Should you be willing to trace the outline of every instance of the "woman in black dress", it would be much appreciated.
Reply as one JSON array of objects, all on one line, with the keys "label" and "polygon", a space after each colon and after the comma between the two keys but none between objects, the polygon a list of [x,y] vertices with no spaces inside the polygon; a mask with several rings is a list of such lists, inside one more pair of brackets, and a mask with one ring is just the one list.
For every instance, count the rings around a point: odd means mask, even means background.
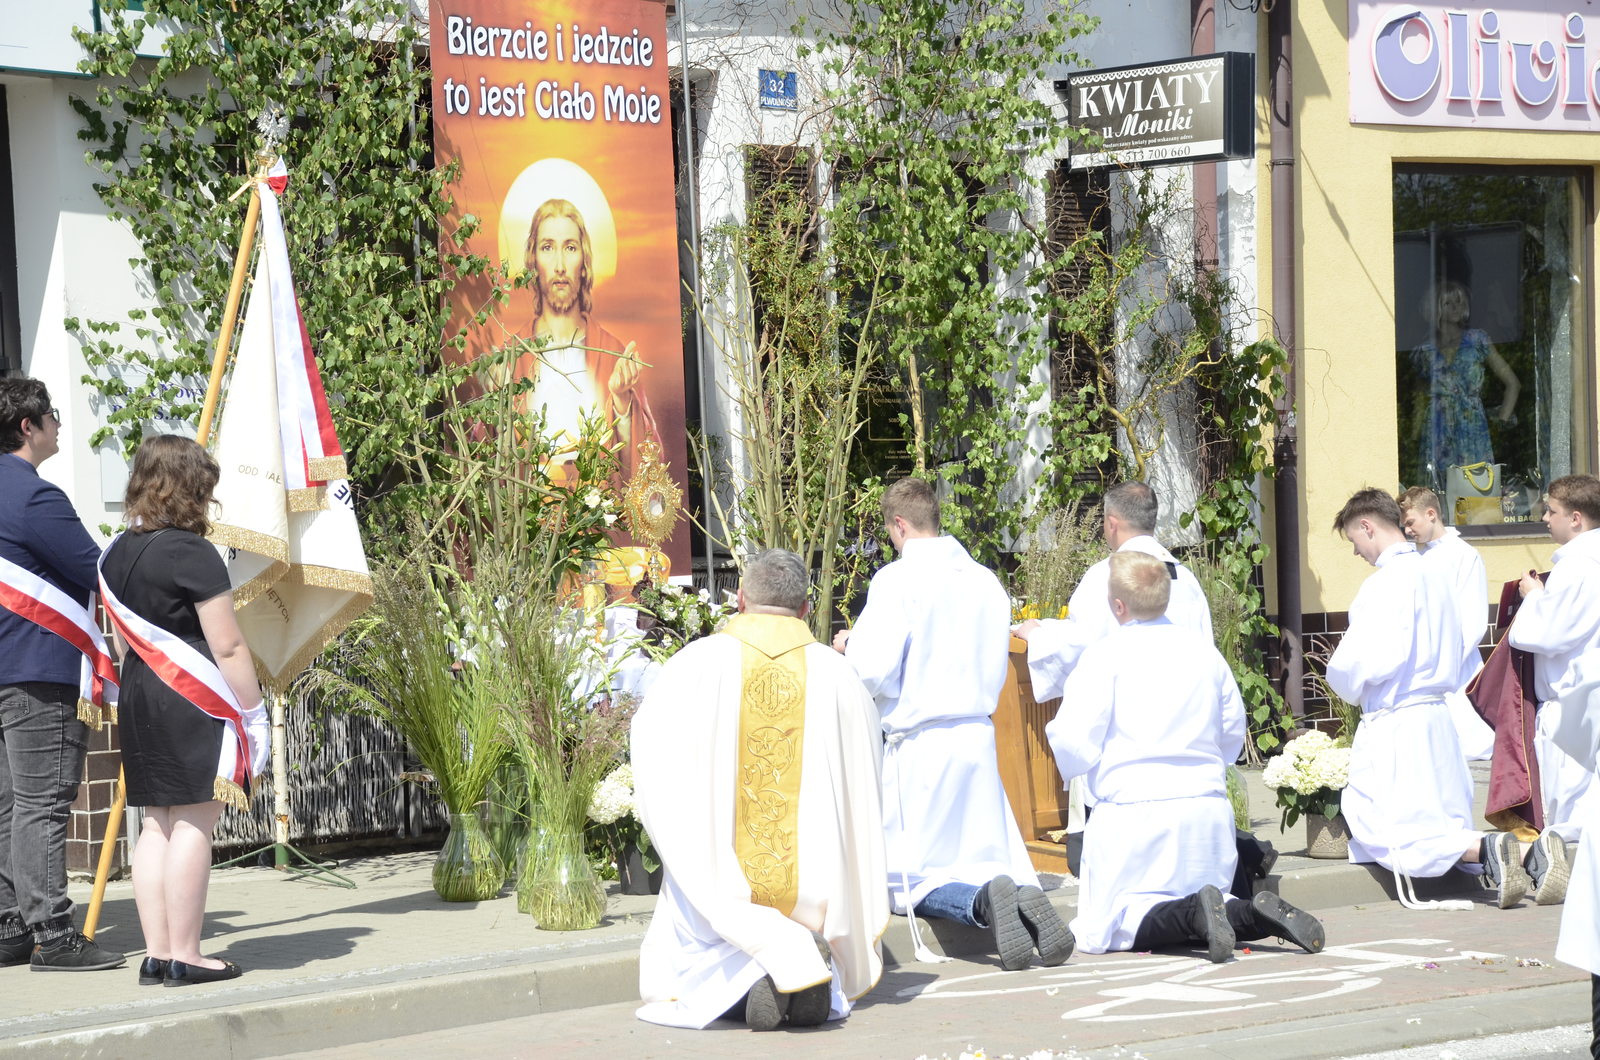
[{"label": "woman in black dress", "polygon": [[200,445],[179,435],[147,438],[136,453],[125,498],[125,519],[130,527],[106,552],[101,570],[106,585],[127,610],[174,635],[215,662],[248,718],[250,747],[240,747],[232,730],[167,685],[136,652],[123,650],[119,727],[129,803],[144,807],[143,825],[132,856],[134,893],[147,953],[138,973],[140,984],[175,986],[233,978],[241,973],[237,964],[201,955],[199,947],[211,861],[211,839],[230,783],[218,776],[219,761],[234,761],[224,751],[265,759],[265,718],[252,658],[235,618],[228,572],[215,547],[204,540],[219,466]]}]

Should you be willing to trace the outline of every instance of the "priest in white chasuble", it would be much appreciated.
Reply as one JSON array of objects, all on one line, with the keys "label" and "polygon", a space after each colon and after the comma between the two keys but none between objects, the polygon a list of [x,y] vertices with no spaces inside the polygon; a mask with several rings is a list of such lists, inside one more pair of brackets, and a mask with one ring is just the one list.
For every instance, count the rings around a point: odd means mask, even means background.
[{"label": "priest in white chasuble", "polygon": [[799,555],[772,549],[748,560],[739,593],[739,611],[719,633],[688,645],[666,663],[633,720],[631,753],[638,813],[666,868],[660,896],[640,954],[641,1020],[698,1029],[721,1017],[744,1018],[753,1030],[810,1025],[846,1016],[854,1000],[874,987],[883,969],[879,939],[888,924],[888,905],[880,797],[881,734],[871,698],[845,660],[815,640],[805,622],[810,573]]},{"label": "priest in white chasuble", "polygon": [[1084,777],[1097,805],[1086,826],[1077,916],[1070,925],[1081,949],[1093,953],[1201,944],[1216,963],[1227,960],[1236,943],[1279,935],[1314,953],[1323,947],[1323,931],[1316,919],[1265,890],[1251,899],[1223,897],[1235,869],[1235,827],[1226,789],[1226,768],[1237,759],[1246,737],[1246,713],[1232,672],[1209,639],[1166,618],[1165,611],[1173,582],[1164,562],[1135,550],[1111,556],[1107,603],[1117,623],[1111,634],[1087,648],[1067,681],[1063,707],[1045,731],[1063,778]]},{"label": "priest in white chasuble", "polygon": [[1363,583],[1349,609],[1348,627],[1325,670],[1332,691],[1361,708],[1361,720],[1352,742],[1348,782],[1340,805],[1350,830],[1350,861],[1375,862],[1394,873],[1402,904],[1413,905],[1407,878],[1439,877],[1455,866],[1481,875],[1502,909],[1519,903],[1531,885],[1516,837],[1508,832],[1482,832],[1475,828],[1472,781],[1444,697],[1455,689],[1462,652],[1460,624],[1446,567],[1425,561],[1401,529],[1403,516],[1395,498],[1379,488],[1358,490],[1335,517],[1333,527],[1352,544],[1355,554],[1377,568]]},{"label": "priest in white chasuble", "polygon": [[940,534],[939,502],[928,482],[908,477],[890,485],[882,499],[886,533],[901,556],[874,575],[864,610],[852,630],[841,632],[834,641],[877,701],[885,740],[883,802],[889,871],[887,881],[896,913],[909,916],[918,959],[939,960],[923,943],[916,916],[936,916],[991,930],[1003,969],[1026,968],[1036,951],[1045,965],[1062,964],[1072,951],[1071,935],[1041,888],[1001,783],[992,720],[1008,667],[1010,603],[995,574],[975,562],[957,540]]}]

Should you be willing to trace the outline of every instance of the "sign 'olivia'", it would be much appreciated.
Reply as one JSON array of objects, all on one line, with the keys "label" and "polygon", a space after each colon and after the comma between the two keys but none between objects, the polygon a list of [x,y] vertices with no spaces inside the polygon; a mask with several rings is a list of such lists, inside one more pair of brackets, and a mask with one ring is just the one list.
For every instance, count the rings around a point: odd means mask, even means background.
[{"label": "sign 'olivia'", "polygon": [[1600,48],[1591,44],[1591,29],[1582,15],[1544,0],[1516,8],[1464,10],[1445,6],[1378,5],[1352,0],[1350,10],[1351,121],[1368,123],[1588,130],[1600,128]]}]

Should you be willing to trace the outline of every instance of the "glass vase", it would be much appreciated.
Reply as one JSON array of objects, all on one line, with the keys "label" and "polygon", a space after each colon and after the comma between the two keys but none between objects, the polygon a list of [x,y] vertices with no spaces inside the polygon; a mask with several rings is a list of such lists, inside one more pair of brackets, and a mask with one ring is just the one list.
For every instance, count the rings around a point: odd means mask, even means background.
[{"label": "glass vase", "polygon": [[487,798],[480,806],[484,827],[501,858],[509,880],[517,874],[522,851],[526,843],[529,825],[528,784],[526,775],[518,763],[509,760],[492,778]]},{"label": "glass vase", "polygon": [[[548,930],[581,930],[598,926],[605,912],[605,896],[602,884],[587,856],[583,829],[554,826],[539,837],[536,825],[536,841],[530,841],[526,866],[527,911],[540,928]],[[519,909],[523,900],[523,885],[519,879]]]},{"label": "glass vase", "polygon": [[459,902],[488,900],[496,897],[505,879],[505,865],[484,828],[481,817],[475,813],[450,813],[450,830],[433,866],[432,881],[436,893],[446,901]]},{"label": "glass vase", "polygon": [[523,838],[516,862],[515,894],[518,913],[531,914],[535,866],[546,856],[551,844],[552,830],[536,807],[530,825]]}]

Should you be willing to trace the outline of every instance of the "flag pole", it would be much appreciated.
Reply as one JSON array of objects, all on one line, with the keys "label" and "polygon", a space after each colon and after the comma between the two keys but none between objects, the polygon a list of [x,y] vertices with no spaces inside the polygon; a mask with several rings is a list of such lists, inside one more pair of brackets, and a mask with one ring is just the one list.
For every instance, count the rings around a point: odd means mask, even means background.
[{"label": "flag pole", "polygon": [[[263,154],[258,156],[258,170],[249,182],[250,200],[236,256],[222,322],[197,431],[197,439],[202,447],[209,447],[211,428],[219,402],[221,385],[225,374],[250,257],[253,249],[261,208],[258,182],[265,178],[266,170],[275,156]],[[89,940],[94,937],[126,804],[125,772],[119,764],[119,774],[98,859],[91,898],[85,915],[83,933]]]}]

